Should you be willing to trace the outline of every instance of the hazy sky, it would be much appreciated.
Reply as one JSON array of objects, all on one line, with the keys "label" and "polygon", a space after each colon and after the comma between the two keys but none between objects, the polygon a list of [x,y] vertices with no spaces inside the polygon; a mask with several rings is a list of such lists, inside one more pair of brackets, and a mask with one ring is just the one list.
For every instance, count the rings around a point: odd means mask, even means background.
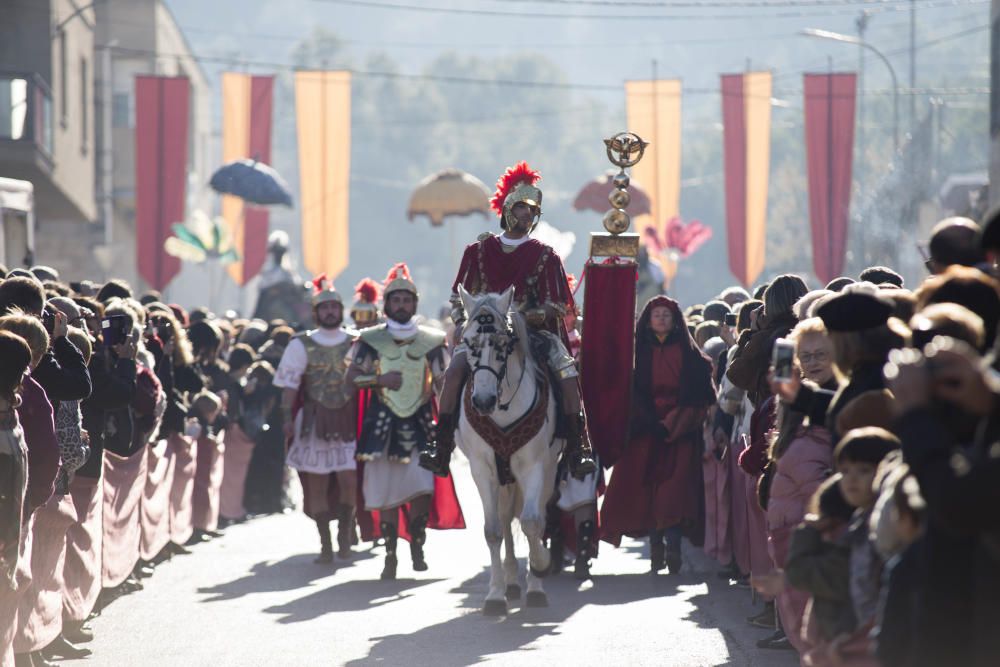
[{"label": "hazy sky", "polygon": [[[815,7],[788,6],[764,9],[739,8],[705,9],[704,3],[671,1],[685,6],[668,12],[677,17],[663,20],[616,20],[575,17],[545,18],[536,15],[616,14],[615,8],[588,1],[400,0],[396,4],[536,14],[532,16],[492,16],[385,9],[324,0],[167,0],[197,53],[234,55],[253,61],[287,63],[290,48],[315,27],[323,26],[346,40],[359,63],[369,53],[381,51],[390,54],[404,71],[417,72],[438,54],[450,50],[486,58],[521,50],[539,51],[563,68],[574,83],[618,85],[626,78],[649,78],[652,59],[658,59],[660,75],[682,77],[686,87],[717,88],[719,73],[743,70],[748,62],[755,68],[775,68],[786,77],[776,83],[776,91],[799,88],[794,71],[812,67],[825,70],[828,55],[843,69],[853,69],[857,62],[856,47],[796,36],[801,27],[812,27],[855,34],[855,19],[863,8],[876,13],[870,19],[867,39],[887,53],[906,49],[909,38],[909,8],[898,0],[880,4],[872,0],[824,0],[831,4]],[[984,0],[952,0],[952,6],[930,9],[927,0],[918,0],[918,23],[945,34],[988,23],[989,3]],[[890,56],[904,85],[907,81],[908,60],[906,53]],[[884,69],[872,61],[869,68],[871,86],[886,86]],[[655,7],[617,9],[618,13],[661,15],[669,10]],[[597,96],[621,100],[620,94],[593,92]],[[933,49],[919,55],[934,58]],[[267,71],[267,66],[249,69]]]}]

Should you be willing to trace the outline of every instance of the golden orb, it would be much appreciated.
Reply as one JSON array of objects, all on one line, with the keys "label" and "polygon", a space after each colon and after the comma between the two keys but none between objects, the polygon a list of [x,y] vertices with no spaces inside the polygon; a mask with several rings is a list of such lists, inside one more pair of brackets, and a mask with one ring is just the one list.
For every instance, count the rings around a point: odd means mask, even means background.
[{"label": "golden orb", "polygon": [[604,216],[603,225],[606,230],[612,234],[620,234],[624,232],[629,228],[630,222],[630,217],[623,209],[613,209]]}]

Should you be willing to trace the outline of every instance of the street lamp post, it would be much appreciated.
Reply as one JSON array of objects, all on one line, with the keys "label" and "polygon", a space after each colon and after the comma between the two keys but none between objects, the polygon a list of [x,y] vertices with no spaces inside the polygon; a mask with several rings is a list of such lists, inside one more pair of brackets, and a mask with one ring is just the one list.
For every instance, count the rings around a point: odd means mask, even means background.
[{"label": "street lamp post", "polygon": [[898,153],[899,145],[899,88],[896,73],[887,57],[875,47],[868,42],[852,36],[824,30],[808,28],[801,31],[800,35],[858,45],[871,51],[885,64],[889,71],[892,80],[893,98],[893,129],[894,151]]}]

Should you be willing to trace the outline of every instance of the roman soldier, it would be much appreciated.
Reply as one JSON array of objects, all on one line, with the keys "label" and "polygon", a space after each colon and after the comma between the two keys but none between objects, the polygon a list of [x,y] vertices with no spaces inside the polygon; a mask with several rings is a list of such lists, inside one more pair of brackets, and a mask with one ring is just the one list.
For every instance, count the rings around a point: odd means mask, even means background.
[{"label": "roman soldier", "polygon": [[355,287],[355,300],[349,313],[356,329],[360,330],[379,323],[379,301],[381,297],[381,286],[371,278],[365,277]]},{"label": "roman soldier", "polygon": [[[541,175],[522,162],[507,170],[498,181],[491,205],[500,218],[501,235],[487,234],[466,248],[453,288],[451,302],[453,307],[452,318],[457,328],[455,339],[460,342],[465,316],[458,293],[459,284],[470,294],[501,293],[513,285],[515,306],[522,312],[532,330],[532,348],[537,356],[544,359],[555,381],[553,385],[559,392],[563,417],[558,431],[567,440],[564,454],[574,477],[583,478],[597,470],[586,435],[575,360],[568,352],[564,316],[576,309],[561,259],[550,246],[529,237],[541,215],[542,191],[535,186]],[[457,422],[458,399],[468,373],[465,345],[459,342],[447,370],[441,399],[436,443],[421,456],[421,465],[439,475],[447,475]]]},{"label": "roman soldier", "polygon": [[355,388],[347,379],[349,353],[357,338],[357,334],[342,327],[344,306],[340,294],[322,276],[314,281],[315,292],[312,298],[313,315],[317,328],[298,335],[291,340],[284,352],[275,375],[274,384],[282,389],[282,407],[286,440],[291,442],[287,455],[287,464],[299,472],[304,492],[305,513],[316,522],[320,537],[321,551],[316,563],[331,563],[333,558],[330,522],[338,519],[338,557],[350,558],[354,530],[356,479],[357,402]]},{"label": "roman soldier", "polygon": [[442,331],[419,325],[414,321],[419,295],[405,264],[398,264],[389,272],[384,289],[385,323],[365,329],[355,347],[348,377],[358,389],[372,389],[371,398],[366,407],[357,459],[364,461],[363,494],[366,510],[379,512],[379,529],[385,541],[386,557],[381,579],[394,579],[396,575],[399,508],[408,503],[407,522],[413,568],[417,572],[428,569],[423,552],[435,483],[434,475],[419,466],[419,453],[426,448],[434,433],[434,393],[441,388],[446,364],[445,335]]}]

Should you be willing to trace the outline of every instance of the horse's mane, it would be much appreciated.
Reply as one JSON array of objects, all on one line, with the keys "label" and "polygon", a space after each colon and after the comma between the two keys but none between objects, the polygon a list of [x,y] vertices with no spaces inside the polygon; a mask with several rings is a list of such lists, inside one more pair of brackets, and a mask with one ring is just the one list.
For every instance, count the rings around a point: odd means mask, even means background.
[{"label": "horse's mane", "polygon": [[524,364],[526,369],[533,372],[536,370],[533,356],[530,345],[530,335],[526,320],[522,313],[516,310],[512,310],[509,314],[513,329],[518,341],[518,346],[521,352]]}]

